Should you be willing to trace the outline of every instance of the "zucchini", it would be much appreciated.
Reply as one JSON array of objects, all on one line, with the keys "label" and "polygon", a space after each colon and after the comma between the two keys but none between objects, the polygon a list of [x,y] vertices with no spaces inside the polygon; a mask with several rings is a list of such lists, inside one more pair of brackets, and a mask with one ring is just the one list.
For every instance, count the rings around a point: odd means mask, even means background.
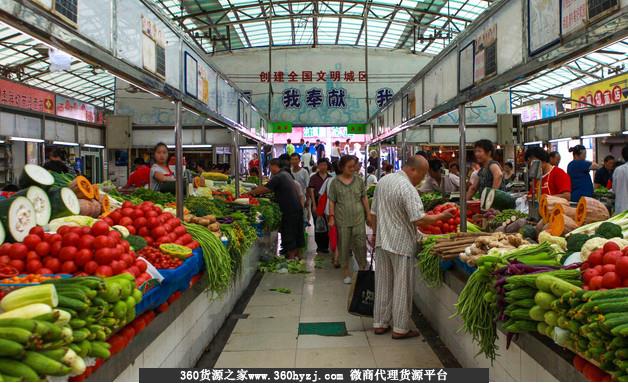
[{"label": "zucchini", "polygon": [[91,343],[91,349],[88,355],[94,357],[98,358],[109,359],[111,355],[106,343],[98,341],[95,341]]},{"label": "zucchini", "polygon": [[20,189],[25,189],[31,186],[38,186],[44,189],[48,189],[54,184],[55,180],[52,174],[42,167],[38,165],[32,164],[25,164],[23,170],[23,171],[19,179],[19,185]]},{"label": "zucchini", "polygon": [[585,292],[581,297],[585,300],[597,300],[611,298],[617,298],[624,297],[628,298],[628,288],[615,288],[617,289],[603,290],[594,290]]},{"label": "zucchini", "polygon": [[52,285],[41,284],[41,285],[28,286],[14,290],[6,295],[0,302],[0,308],[7,312],[18,308],[38,303],[42,303],[52,307],[56,307],[58,303],[58,298],[55,287]]},{"label": "zucchini", "polygon": [[72,329],[79,329],[84,327],[88,324],[87,323],[86,321],[81,319],[76,318],[70,320],[69,324]]},{"label": "zucchini", "polygon": [[26,364],[20,362],[13,359],[4,358],[0,358],[0,373],[4,376],[10,375],[20,377],[24,381],[33,382],[41,380],[39,376],[36,371]]},{"label": "zucchini", "polygon": [[537,288],[542,291],[552,294],[559,297],[563,295],[568,292],[573,292],[582,290],[579,287],[574,285],[554,276],[541,274],[536,279],[535,283]]},{"label": "zucchini", "polygon": [[73,333],[74,342],[81,342],[89,337],[90,333],[91,332],[87,329],[77,329],[79,330],[74,330]]},{"label": "zucchini", "polygon": [[623,300],[625,301],[617,302],[600,303],[596,308],[596,312],[607,313],[620,312],[624,312],[628,311],[628,300]]},{"label": "zucchini", "polygon": [[62,328],[53,323],[42,321],[38,321],[38,326],[39,326],[45,329],[45,334],[42,338],[47,341],[52,341],[59,340],[61,337],[62,332]]},{"label": "zucchini", "polygon": [[32,203],[26,198],[26,197],[16,196],[9,199],[0,200],[0,220],[5,229],[6,240],[13,242],[22,242],[24,238],[28,235],[31,229],[36,226],[36,214]]},{"label": "zucchini", "polygon": [[5,357],[21,357],[24,352],[24,348],[22,344],[11,340],[5,339],[0,339],[0,356]]},{"label": "zucchini", "polygon": [[539,306],[533,306],[529,311],[529,317],[534,320],[539,322],[543,322],[544,320],[545,310],[544,310]]},{"label": "zucchini", "polygon": [[89,306],[84,302],[74,299],[63,296],[59,296],[58,298],[59,302],[59,307],[72,309],[73,310],[79,311],[83,311],[87,310]]},{"label": "zucchini", "polygon": [[551,309],[551,305],[555,298],[552,294],[544,292],[545,291],[539,291],[535,294],[534,301],[535,303],[543,309],[547,310]]},{"label": "zucchini", "polygon": [[0,338],[9,340],[17,342],[24,345],[30,342],[33,338],[33,334],[29,331],[21,328],[15,327],[0,327]]},{"label": "zucchini", "polygon": [[36,221],[37,225],[42,226],[47,225],[51,218],[52,210],[52,206],[48,194],[41,188],[37,186],[31,186],[28,188],[20,191],[15,195],[26,197],[32,203],[35,210],[36,217]]},{"label": "zucchini", "polygon": [[63,358],[67,352],[69,348],[58,348],[58,349],[42,351],[38,352],[41,354],[55,360],[59,362],[62,362]]},{"label": "zucchini", "polygon": [[553,311],[546,311],[544,315],[544,322],[548,324],[549,326],[553,327],[557,325],[558,315]]},{"label": "zucchini", "polygon": [[61,218],[63,217],[80,214],[80,205],[79,200],[75,193],[69,188],[64,187],[60,188],[53,188],[49,193],[49,197],[52,207],[52,212],[51,219]]},{"label": "zucchini", "polygon": [[625,315],[622,317],[607,319],[603,322],[602,323],[602,328],[607,331],[611,331],[612,329],[616,327],[624,324],[628,324],[628,315]]},{"label": "zucchini", "polygon": [[38,373],[43,375],[60,376],[66,375],[70,373],[71,368],[66,366],[59,362],[55,360],[37,352],[31,351],[26,351],[23,360],[22,358],[23,363],[30,367]]}]

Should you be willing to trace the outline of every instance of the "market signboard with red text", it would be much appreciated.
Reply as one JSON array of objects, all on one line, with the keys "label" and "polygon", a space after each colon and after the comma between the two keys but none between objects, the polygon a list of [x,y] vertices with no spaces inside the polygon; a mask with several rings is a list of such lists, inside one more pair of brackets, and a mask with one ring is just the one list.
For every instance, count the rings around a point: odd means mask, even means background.
[{"label": "market signboard with red text", "polygon": [[55,97],[54,93],[49,92],[32,87],[13,82],[8,80],[0,79],[0,104],[27,110],[44,113],[54,114],[55,110]]},{"label": "market signboard with red text", "polygon": [[572,89],[571,93],[572,105],[574,109],[594,106],[598,107],[628,101],[628,73],[624,73],[616,76],[578,88]]},{"label": "market signboard with red text", "polygon": [[92,105],[73,99],[58,95],[56,97],[56,113],[57,115],[82,121],[93,123],[103,123],[103,110],[100,109]]}]

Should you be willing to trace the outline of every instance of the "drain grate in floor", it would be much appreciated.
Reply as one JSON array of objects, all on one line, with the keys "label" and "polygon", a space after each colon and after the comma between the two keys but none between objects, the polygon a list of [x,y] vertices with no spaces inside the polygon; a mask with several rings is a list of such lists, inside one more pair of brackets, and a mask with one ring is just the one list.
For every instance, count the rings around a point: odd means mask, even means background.
[{"label": "drain grate in floor", "polygon": [[346,327],[345,322],[313,322],[311,323],[299,323],[299,335],[309,335],[332,336],[347,336],[348,334]]}]

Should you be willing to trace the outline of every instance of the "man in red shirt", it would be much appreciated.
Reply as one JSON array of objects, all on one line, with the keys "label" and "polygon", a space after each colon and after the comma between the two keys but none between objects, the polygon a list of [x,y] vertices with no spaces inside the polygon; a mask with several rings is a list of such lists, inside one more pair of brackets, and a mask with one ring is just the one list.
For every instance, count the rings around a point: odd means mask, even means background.
[{"label": "man in red shirt", "polygon": [[134,160],[135,170],[130,175],[127,183],[125,187],[137,187],[139,188],[149,184],[150,176],[150,167],[146,164],[142,158],[137,158]]},{"label": "man in red shirt", "polygon": [[[571,187],[571,180],[568,174],[563,170],[557,166],[552,166],[549,162],[549,155],[542,147],[529,147],[525,153],[525,159],[529,164],[534,160],[540,160],[543,175],[541,180],[540,189],[540,194],[545,194],[564,198],[570,201]],[[531,186],[530,193],[538,187],[535,180]]]}]

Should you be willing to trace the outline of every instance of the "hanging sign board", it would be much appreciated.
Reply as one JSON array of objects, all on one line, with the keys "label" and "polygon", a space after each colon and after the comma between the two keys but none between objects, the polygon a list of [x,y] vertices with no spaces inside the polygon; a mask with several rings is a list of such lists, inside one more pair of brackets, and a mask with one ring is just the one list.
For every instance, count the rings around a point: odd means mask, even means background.
[{"label": "hanging sign board", "polygon": [[347,127],[347,134],[366,134],[367,128],[367,124],[348,124]]},{"label": "hanging sign board", "polygon": [[198,61],[187,52],[184,52],[184,77],[185,93],[192,97],[197,98],[198,92]]},{"label": "hanging sign board", "polygon": [[475,41],[471,41],[469,44],[462,48],[459,52],[459,90],[465,90],[473,86],[474,80],[474,61],[475,45]]},{"label": "hanging sign board", "polygon": [[280,121],[278,122],[269,122],[268,125],[268,132],[273,133],[291,133],[292,131],[293,126],[291,122]]},{"label": "hanging sign board", "polygon": [[48,92],[6,80],[0,79],[0,104],[39,112],[54,114],[55,112],[55,97],[53,93]]},{"label": "hanging sign board", "polygon": [[560,14],[560,1],[552,0],[528,0],[528,49],[529,55],[534,55],[555,44],[560,41],[560,29],[561,25]]},{"label": "hanging sign board", "polygon": [[165,78],[165,39],[163,31],[157,27],[157,24],[143,15],[141,16],[142,32],[142,63],[144,68]]},{"label": "hanging sign board", "polygon": [[578,88],[571,90],[571,99],[580,102],[572,101],[572,106],[574,109],[579,108],[585,108],[590,107],[589,103],[596,106],[603,106],[628,101],[628,72],[620,75]]},{"label": "hanging sign board", "polygon": [[198,99],[207,105],[209,101],[209,67],[205,63],[201,62],[198,66]]},{"label": "hanging sign board", "polygon": [[565,36],[585,27],[587,20],[587,0],[561,0],[561,35]]},{"label": "hanging sign board", "polygon": [[477,83],[487,78],[494,76],[497,72],[497,24],[494,24],[485,29],[475,41],[474,72],[474,82]]},{"label": "hanging sign board", "polygon": [[104,122],[103,117],[103,111],[92,105],[76,100],[58,95],[56,97],[56,115],[74,119],[76,120],[94,123],[98,123],[102,124]]}]

